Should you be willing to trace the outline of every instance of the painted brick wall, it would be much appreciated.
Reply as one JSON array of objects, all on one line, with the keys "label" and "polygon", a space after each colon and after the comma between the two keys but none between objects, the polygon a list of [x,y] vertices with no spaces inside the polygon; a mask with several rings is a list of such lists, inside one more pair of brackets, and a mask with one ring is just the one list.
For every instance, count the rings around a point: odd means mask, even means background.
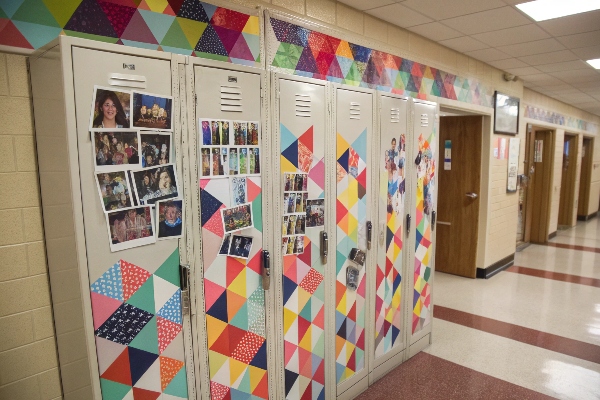
[{"label": "painted brick wall", "polygon": [[52,310],[51,305],[42,224],[28,77],[25,57],[0,53],[0,109],[4,110],[0,129],[0,399],[22,400],[48,400],[61,398],[61,393]]}]

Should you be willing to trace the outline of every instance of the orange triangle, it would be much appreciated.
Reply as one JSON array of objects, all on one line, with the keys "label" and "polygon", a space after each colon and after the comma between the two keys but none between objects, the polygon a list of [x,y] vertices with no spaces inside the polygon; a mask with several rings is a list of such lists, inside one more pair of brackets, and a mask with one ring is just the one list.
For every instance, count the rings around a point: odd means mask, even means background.
[{"label": "orange triangle", "polygon": [[168,6],[163,10],[162,14],[174,16],[176,16],[176,14],[173,10],[170,5],[166,5]]},{"label": "orange triangle", "polygon": [[149,6],[145,0],[142,0],[137,8],[139,9],[137,10],[142,10],[151,11],[150,7]]},{"label": "orange triangle", "polygon": [[311,126],[307,131],[300,136],[299,141],[299,142],[303,144],[312,152],[313,150],[313,126]]},{"label": "orange triangle", "polygon": [[268,376],[269,375],[265,374],[260,382],[257,386],[251,394],[260,398],[269,398],[268,383]]},{"label": "orange triangle", "polygon": [[156,400],[162,394],[160,393],[135,387],[133,389],[133,396],[134,400]]},{"label": "orange triangle", "polygon": [[124,350],[115,360],[101,376],[101,378],[131,386],[132,386],[132,382],[130,368],[130,364],[128,352],[128,348],[125,348]]},{"label": "orange triangle", "polygon": [[247,299],[246,298],[235,293],[227,289],[227,299],[228,317],[230,322],[239,310],[245,303]]},{"label": "orange triangle", "polygon": [[183,366],[185,364],[181,361],[161,356],[160,359],[160,365],[161,387],[163,392],[168,385]]}]

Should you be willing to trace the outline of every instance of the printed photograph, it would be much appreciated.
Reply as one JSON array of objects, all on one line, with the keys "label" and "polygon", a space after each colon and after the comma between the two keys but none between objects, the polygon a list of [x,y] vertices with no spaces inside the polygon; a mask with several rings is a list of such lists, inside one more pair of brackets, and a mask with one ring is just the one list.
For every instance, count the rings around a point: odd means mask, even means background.
[{"label": "printed photograph", "polygon": [[151,207],[147,206],[143,206],[110,212],[106,216],[109,235],[111,252],[117,251],[153,243],[157,240],[153,227],[153,215]]},{"label": "printed photograph", "polygon": [[253,145],[258,146],[259,144],[259,126],[258,122],[248,122],[248,135],[247,144],[249,145]]},{"label": "printed photograph", "polygon": [[237,145],[246,145],[248,144],[247,139],[247,123],[245,122],[234,121],[233,123],[234,137],[234,144]]},{"label": "printed photograph", "polygon": [[221,210],[225,233],[232,232],[248,228],[253,227],[252,208],[251,203],[247,203],[242,205],[224,209]]},{"label": "printed photograph", "polygon": [[[289,197],[287,205],[287,213],[294,213],[295,211],[296,197],[296,193],[289,193],[288,195]],[[284,198],[285,200],[285,195]]]},{"label": "printed photograph", "polygon": [[133,171],[129,170],[126,171],[127,177],[127,179],[130,185],[130,191],[131,195],[130,197],[132,202],[132,206],[136,206],[134,207],[140,206],[135,195],[133,185],[134,179],[133,175]]},{"label": "printed photograph", "polygon": [[172,130],[172,97],[133,92],[133,127],[157,129]]},{"label": "printed photograph", "polygon": [[202,177],[203,176],[210,176],[211,174],[211,166],[210,153],[210,149],[206,148],[202,148],[201,151],[201,163],[200,161]]},{"label": "printed photograph", "polygon": [[243,148],[239,149],[239,173],[242,174],[247,174],[248,172],[248,168],[247,170],[248,164],[247,165],[248,159],[248,148]]},{"label": "printed photograph", "polygon": [[288,231],[290,235],[295,235],[296,225],[297,216],[295,215],[291,215],[289,216]]},{"label": "printed photograph", "polygon": [[90,119],[90,130],[95,129],[131,129],[130,119],[131,99],[131,92],[125,91],[116,91],[111,88],[106,88],[95,86]]},{"label": "printed photograph", "polygon": [[[212,151],[212,175],[215,176],[223,176],[224,174],[224,170],[223,165],[221,161],[221,153],[219,148],[213,148]],[[226,153],[225,155],[225,159],[227,157]],[[228,149],[222,149],[226,151]]]},{"label": "printed photograph", "polygon": [[133,206],[129,181],[127,179],[125,171],[120,171],[116,172],[96,173],[97,184],[101,201],[105,211],[109,211],[128,208]]},{"label": "printed photograph", "polygon": [[232,203],[235,207],[236,206],[247,203],[247,181],[245,177],[233,177],[229,179],[231,183]]},{"label": "printed photograph", "polygon": [[283,216],[282,231],[282,235],[285,236],[291,234],[288,232],[289,216]]},{"label": "printed photograph", "polygon": [[229,247],[230,247],[231,233],[228,233],[224,235],[222,243],[219,251],[219,255],[228,255]]},{"label": "printed photograph", "polygon": [[289,255],[295,254],[294,253],[294,246],[295,240],[293,236],[292,237],[284,238],[287,239],[286,244],[287,244],[286,247],[284,254]]},{"label": "printed photograph", "polygon": [[236,148],[232,148],[230,149],[229,160],[229,175],[237,175],[238,173],[238,149]]},{"label": "printed photograph", "polygon": [[228,121],[219,121],[220,123],[220,144],[223,145],[229,145],[230,143],[230,122]]},{"label": "printed photograph", "polygon": [[111,132],[101,131],[93,131],[93,146],[95,158],[96,171],[109,171],[122,170],[128,167],[135,168],[139,168],[140,164],[140,139],[137,131],[115,131]]},{"label": "printed photograph", "polygon": [[157,201],[155,205],[157,212],[158,234],[158,239],[167,239],[178,238],[182,236],[183,226],[183,200],[167,200],[165,201]]},{"label": "printed photograph", "polygon": [[259,148],[253,148],[249,149],[249,168],[248,173],[251,174],[260,174],[260,161]]},{"label": "printed photograph", "polygon": [[154,132],[150,133],[147,131],[140,131],[141,142],[142,162],[142,167],[145,168],[169,164],[175,162],[175,153],[172,144],[172,135],[170,132],[158,133]]},{"label": "printed photograph", "polygon": [[293,233],[303,235],[305,234],[306,222],[306,216],[304,215],[298,215],[296,218],[295,232]]},{"label": "printed photograph", "polygon": [[288,192],[293,191],[307,191],[308,183],[308,174],[300,173],[284,173],[284,191]]},{"label": "printed photograph", "polygon": [[200,119],[199,125],[201,130],[202,138],[202,144],[206,146],[211,145],[212,143],[211,121],[208,120],[204,120]]},{"label": "printed photograph", "polygon": [[230,248],[229,249],[229,256],[232,256],[238,258],[248,259],[250,255],[251,250],[253,241],[252,237],[232,235]]},{"label": "printed photograph", "polygon": [[307,196],[307,193],[297,193],[296,196],[295,212],[297,213],[304,212],[304,202],[303,195],[306,194]]},{"label": "printed photograph", "polygon": [[294,246],[293,253],[296,254],[303,254],[304,252],[304,237],[303,235],[301,236],[296,236],[294,242]]},{"label": "printed photograph", "polygon": [[306,201],[306,227],[311,227],[324,226],[324,199],[313,199]]},{"label": "printed photograph", "polygon": [[178,196],[178,184],[174,167],[171,163],[170,165],[155,167],[133,172],[135,189],[136,194],[139,204],[154,204],[157,200],[161,200],[169,198],[174,198]]},{"label": "printed photograph", "polygon": [[282,254],[285,255],[287,254],[287,249],[288,245],[289,237],[283,237],[282,240]]}]

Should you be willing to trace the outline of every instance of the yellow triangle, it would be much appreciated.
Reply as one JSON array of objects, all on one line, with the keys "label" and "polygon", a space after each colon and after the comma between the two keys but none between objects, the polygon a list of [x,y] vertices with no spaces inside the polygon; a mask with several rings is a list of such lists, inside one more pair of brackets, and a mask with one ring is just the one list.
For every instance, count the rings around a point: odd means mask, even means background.
[{"label": "yellow triangle", "polygon": [[207,23],[184,18],[177,17],[176,19],[180,26],[182,31],[183,32],[191,47],[194,48],[198,42],[207,25]]},{"label": "yellow triangle", "polygon": [[354,216],[353,214],[349,213],[348,214],[347,222],[348,224],[347,228],[348,236],[349,236],[353,238],[356,242],[358,235],[357,237],[358,225],[358,221]]},{"label": "yellow triangle", "polygon": [[227,326],[227,323],[213,317],[209,315],[206,315],[207,335],[209,349],[213,345],[215,341],[219,338],[221,334]]},{"label": "yellow triangle", "polygon": [[424,73],[423,77],[426,78],[431,79],[435,79],[433,75],[430,67],[428,66],[427,66]]},{"label": "yellow triangle", "polygon": [[394,243],[394,259],[395,261],[398,257],[401,251],[401,249],[398,245]]},{"label": "yellow triangle", "polygon": [[251,390],[254,391],[263,378],[266,373],[266,371],[262,369],[253,366],[249,366],[250,380],[250,382]]},{"label": "yellow triangle", "polygon": [[345,315],[347,311],[346,309],[347,293],[348,292],[345,292],[341,299],[336,308],[336,310]]},{"label": "yellow triangle", "polygon": [[211,351],[209,349],[210,366],[209,364],[210,370],[210,377],[213,378],[222,367],[229,359],[230,358],[226,356],[217,352]]},{"label": "yellow triangle", "polygon": [[347,191],[348,193],[348,202],[346,206],[348,209],[354,206],[358,201],[358,182],[355,178],[351,177],[348,181],[348,187]]},{"label": "yellow triangle", "polygon": [[399,287],[398,289],[392,298],[392,308],[395,309],[399,309],[401,302],[401,291]]},{"label": "yellow triangle", "polygon": [[354,373],[355,372],[350,369],[351,368],[346,368],[344,373],[345,379],[347,379],[351,377]]},{"label": "yellow triangle", "polygon": [[312,295],[302,288],[300,286],[298,289],[298,310],[303,310],[303,309],[306,304],[310,299]]},{"label": "yellow triangle", "polygon": [[422,301],[418,300],[413,310],[415,314],[420,315],[421,313],[421,302]]},{"label": "yellow triangle", "polygon": [[282,154],[280,157],[280,168],[282,173],[286,172],[295,173],[297,172],[297,168],[289,161]]},{"label": "yellow triangle", "polygon": [[242,33],[246,33],[255,35],[259,35],[259,18],[256,16],[250,16],[243,30],[242,29]]},{"label": "yellow triangle", "polygon": [[286,308],[284,308],[284,333],[286,333],[296,320],[298,316],[297,314],[293,312]]},{"label": "yellow triangle", "polygon": [[169,4],[168,4],[167,0],[145,0],[145,2],[150,10],[151,11],[159,13],[162,13],[166,8]]},{"label": "yellow triangle", "polygon": [[232,383],[236,381],[237,381],[241,374],[243,374],[248,367],[248,365],[237,360],[233,358],[230,358],[230,378]]},{"label": "yellow triangle", "polygon": [[310,352],[312,351],[312,341],[311,336],[312,338],[312,324],[308,329],[301,341],[300,340],[299,346],[303,349]]},{"label": "yellow triangle", "polygon": [[338,133],[337,136],[337,140],[336,144],[337,148],[336,156],[336,160],[340,158],[349,148],[350,146],[348,142],[346,141],[342,135]]},{"label": "yellow triangle", "polygon": [[336,54],[337,56],[341,56],[352,59],[353,61],[353,55],[349,46],[349,43],[346,41],[341,41],[336,50]]},{"label": "yellow triangle", "polygon": [[246,280],[247,282],[246,273],[246,269],[243,269],[238,275],[231,283],[228,287],[228,289],[238,295],[243,297],[247,297],[246,294]]}]

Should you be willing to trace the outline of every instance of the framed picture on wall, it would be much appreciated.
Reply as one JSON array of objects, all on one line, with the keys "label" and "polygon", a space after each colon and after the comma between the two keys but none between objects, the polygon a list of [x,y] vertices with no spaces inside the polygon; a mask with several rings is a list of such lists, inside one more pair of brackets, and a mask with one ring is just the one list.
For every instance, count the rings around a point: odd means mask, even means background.
[{"label": "framed picture on wall", "polygon": [[496,91],[494,97],[494,133],[499,134],[518,135],[518,127],[520,108],[520,99],[516,97],[510,96]]}]

